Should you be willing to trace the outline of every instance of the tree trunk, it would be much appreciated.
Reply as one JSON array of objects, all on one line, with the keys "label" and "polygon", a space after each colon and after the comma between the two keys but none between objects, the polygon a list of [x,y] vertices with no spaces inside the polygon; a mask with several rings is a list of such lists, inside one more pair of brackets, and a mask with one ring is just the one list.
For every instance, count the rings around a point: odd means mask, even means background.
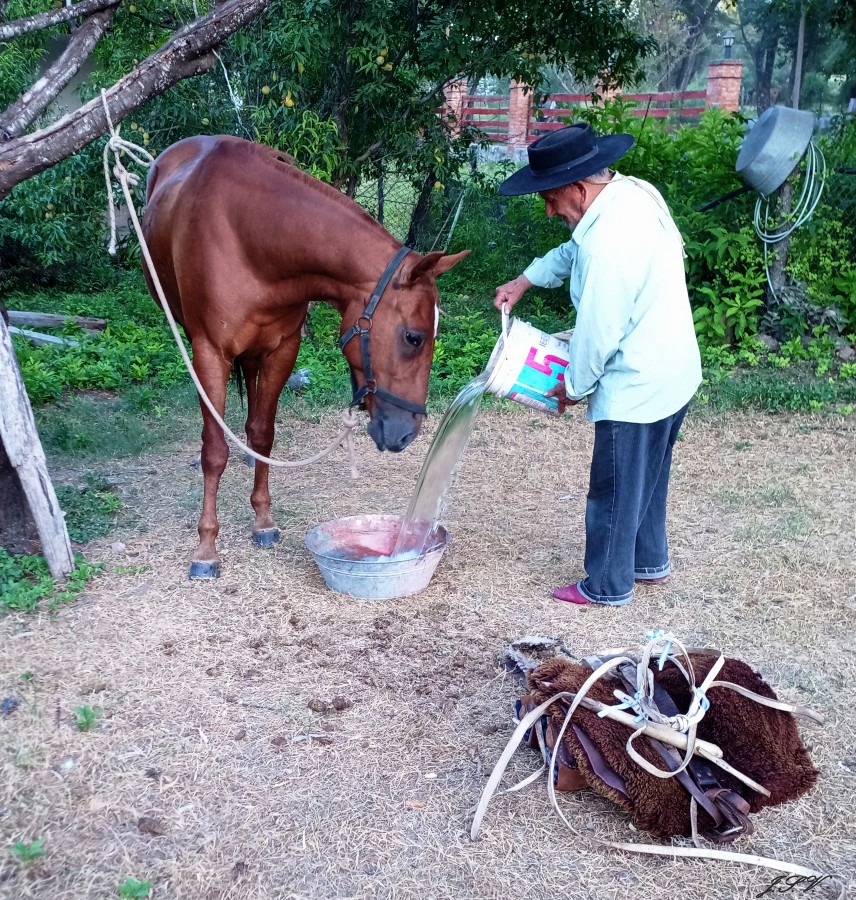
[{"label": "tree trunk", "polygon": [[408,246],[418,250],[418,244],[421,239],[430,204],[431,195],[436,178],[434,173],[429,173],[423,183],[412,217],[405,243]]},{"label": "tree trunk", "polygon": [[797,47],[793,64],[792,91],[792,101],[791,106],[795,109],[800,109],[800,101],[805,37],[806,15],[805,5],[802,3],[799,26]]},{"label": "tree trunk", "polygon": [[[778,296],[785,285],[786,279],[786,269],[790,237],[786,237],[774,245],[769,252],[773,254],[773,262],[769,269],[769,281],[767,289],[766,308],[771,309],[779,304]],[[787,220],[790,215],[792,206],[793,186],[789,179],[782,187],[777,212],[777,221],[782,222]]]}]

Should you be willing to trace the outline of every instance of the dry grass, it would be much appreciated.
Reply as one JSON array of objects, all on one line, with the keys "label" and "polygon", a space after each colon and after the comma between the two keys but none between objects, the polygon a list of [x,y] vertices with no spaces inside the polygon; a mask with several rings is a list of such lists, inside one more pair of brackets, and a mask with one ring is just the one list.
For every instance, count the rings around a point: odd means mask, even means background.
[{"label": "dry grass", "polygon": [[[454,542],[427,591],[415,598],[379,603],[352,601],[328,592],[301,543],[309,526],[341,514],[403,511],[429,440],[401,456],[377,455],[364,435],[359,441],[362,479],[351,483],[344,458],[274,477],[275,515],[283,530],[283,543],[268,553],[249,545],[249,471],[234,459],[221,489],[223,578],[209,585],[186,581],[202,481],[188,465],[197,449],[109,465],[108,476],[140,526],[88,546],[87,556],[108,566],[83,597],[54,616],[8,616],[0,622],[0,694],[22,700],[16,712],[0,718],[0,898],[59,900],[117,897],[116,886],[127,877],[154,881],[154,898],[386,898],[398,900],[665,897],[692,894],[713,899],[757,896],[776,873],[728,864],[635,857],[587,846],[566,832],[550,809],[542,784],[492,801],[479,842],[468,840],[472,809],[508,736],[516,686],[498,662],[505,644],[526,633],[560,635],[573,651],[634,643],[651,627],[667,627],[693,644],[711,644],[756,666],[785,698],[826,712],[828,728],[802,730],[822,775],[818,788],[797,802],[756,816],[757,833],[733,848],[803,863],[848,877],[856,862],[856,718],[851,701],[856,668],[852,634],[856,609],[854,534],[856,434],[847,420],[761,416],[689,420],[676,456],[670,515],[675,576],[666,587],[642,589],[631,607],[612,609],[565,607],[549,600],[549,588],[581,575],[584,505],[593,428],[580,418],[556,422],[515,408],[482,413],[445,517]],[[562,799],[581,832],[613,839],[635,839],[623,814],[590,793]],[[294,455],[320,444],[336,426],[332,415],[319,426],[293,425]],[[5,846],[44,837],[46,856],[29,866],[17,864]],[[75,730],[74,708],[100,706],[105,713],[91,732]],[[521,778],[536,762],[527,750],[515,757],[508,777]]]}]

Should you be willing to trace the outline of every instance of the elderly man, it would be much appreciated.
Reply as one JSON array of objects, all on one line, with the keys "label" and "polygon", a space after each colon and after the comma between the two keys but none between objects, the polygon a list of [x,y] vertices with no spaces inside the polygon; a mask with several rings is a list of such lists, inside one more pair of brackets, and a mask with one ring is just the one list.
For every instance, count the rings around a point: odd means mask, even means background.
[{"label": "elderly man", "polygon": [[530,286],[559,287],[567,278],[577,316],[564,383],[552,392],[558,397],[560,412],[587,397],[589,419],[595,423],[595,440],[586,510],[585,578],[553,591],[557,600],[579,604],[624,605],[632,602],[634,582],[663,583],[671,572],[666,533],[666,503],[673,447],[689,402],[701,381],[700,359],[686,287],[682,238],[659,192],[647,182],[612,172],[609,167],[633,146],[632,135],[596,136],[589,124],[575,124],[542,137],[528,148],[529,163],[500,185],[502,195],[537,193],[545,200],[547,217],[559,216],[572,230],[571,239],[533,262],[520,276],[496,289],[495,306],[511,309]]}]

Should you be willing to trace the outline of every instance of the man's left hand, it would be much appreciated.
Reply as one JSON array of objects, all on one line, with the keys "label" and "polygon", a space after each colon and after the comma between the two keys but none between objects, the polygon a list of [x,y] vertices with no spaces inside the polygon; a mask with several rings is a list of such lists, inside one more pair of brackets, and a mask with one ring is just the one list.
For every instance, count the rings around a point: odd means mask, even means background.
[{"label": "man's left hand", "polygon": [[574,400],[568,398],[565,389],[564,384],[560,383],[544,395],[547,397],[556,397],[558,404],[558,411],[560,415],[564,413],[568,407],[577,405],[580,401]]}]

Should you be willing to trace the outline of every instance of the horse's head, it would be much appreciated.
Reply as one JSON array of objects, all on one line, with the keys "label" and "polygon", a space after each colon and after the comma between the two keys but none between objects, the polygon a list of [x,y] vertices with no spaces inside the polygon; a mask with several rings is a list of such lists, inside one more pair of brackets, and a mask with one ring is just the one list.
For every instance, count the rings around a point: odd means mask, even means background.
[{"label": "horse's head", "polygon": [[[354,376],[355,399],[363,401],[370,416],[369,433],[380,450],[400,451],[406,448],[416,436],[422,423],[439,316],[436,277],[449,270],[471,252],[467,250],[452,256],[435,251],[424,256],[412,251],[402,257],[384,288],[382,277],[367,307],[364,300],[350,304],[343,314],[341,346]],[[380,289],[380,298],[374,303]]]}]

